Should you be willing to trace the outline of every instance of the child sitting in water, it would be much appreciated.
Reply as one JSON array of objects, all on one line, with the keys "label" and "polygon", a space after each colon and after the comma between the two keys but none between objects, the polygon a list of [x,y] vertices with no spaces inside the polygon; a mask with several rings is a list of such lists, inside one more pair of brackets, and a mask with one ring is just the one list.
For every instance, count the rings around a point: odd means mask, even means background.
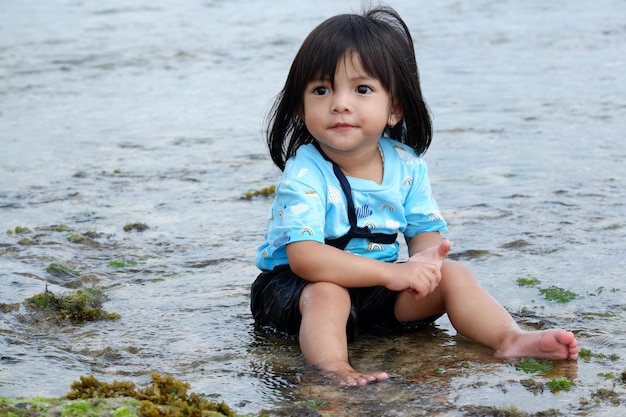
[{"label": "child sitting in water", "polygon": [[[268,127],[268,145],[273,161],[282,171],[263,242],[254,259],[262,271],[251,288],[251,308],[257,325],[298,337],[306,361],[344,385],[363,385],[388,378],[387,373],[378,370],[356,371],[349,362],[347,345],[357,330],[389,330],[429,323],[446,313],[457,332],[494,349],[496,358],[535,357],[553,359],[577,359],[578,349],[574,334],[566,330],[522,331],[506,310],[480,286],[468,268],[461,264],[445,260],[451,244],[439,234],[448,228],[432,195],[425,161],[421,157],[431,144],[432,130],[430,115],[422,97],[412,38],[404,22],[392,8],[377,8],[360,15],[345,14],[329,18],[311,32],[296,55],[285,84],[275,104]],[[398,264],[398,232],[406,238],[410,259]]]}]

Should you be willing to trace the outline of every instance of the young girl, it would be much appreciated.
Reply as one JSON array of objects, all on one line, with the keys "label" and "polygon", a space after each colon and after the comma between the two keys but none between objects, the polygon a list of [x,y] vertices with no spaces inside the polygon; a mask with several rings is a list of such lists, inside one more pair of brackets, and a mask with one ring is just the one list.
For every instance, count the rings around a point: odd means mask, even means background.
[{"label": "young girl", "polygon": [[[349,363],[347,344],[358,330],[380,331],[409,327],[431,322],[446,312],[457,332],[494,349],[496,358],[532,357],[555,359],[576,359],[578,350],[575,336],[566,330],[522,331],[503,307],[481,288],[467,267],[445,260],[451,244],[439,235],[448,228],[431,193],[426,164],[421,157],[430,145],[432,133],[430,115],[421,93],[413,42],[407,26],[392,8],[376,8],[361,15],[340,15],[322,22],[305,40],[295,58],[284,87],[275,104],[268,127],[268,144],[273,161],[283,172],[269,216],[264,242],[258,249],[255,262],[262,271],[251,288],[251,308],[257,325],[297,337],[307,362],[344,385],[362,385],[389,377],[382,371],[357,372]],[[398,263],[398,232],[407,240],[410,261]]]}]

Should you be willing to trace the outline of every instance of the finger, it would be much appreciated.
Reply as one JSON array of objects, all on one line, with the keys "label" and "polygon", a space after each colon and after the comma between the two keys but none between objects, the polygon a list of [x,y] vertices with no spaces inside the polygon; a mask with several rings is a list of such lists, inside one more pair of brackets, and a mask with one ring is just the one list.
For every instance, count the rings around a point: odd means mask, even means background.
[{"label": "finger", "polygon": [[408,288],[406,291],[416,300],[420,300],[422,298],[422,294],[418,291],[412,288]]},{"label": "finger", "polygon": [[442,259],[446,257],[451,247],[451,243],[448,239],[444,239],[438,248],[438,254]]},{"label": "finger", "polygon": [[437,287],[440,283],[442,278],[441,270],[438,269],[435,273],[436,278],[435,280]]}]

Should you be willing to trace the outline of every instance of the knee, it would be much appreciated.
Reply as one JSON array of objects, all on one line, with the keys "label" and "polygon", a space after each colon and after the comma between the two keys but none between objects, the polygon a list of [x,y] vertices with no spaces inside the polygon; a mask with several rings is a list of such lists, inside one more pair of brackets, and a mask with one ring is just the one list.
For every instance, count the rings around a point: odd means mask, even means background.
[{"label": "knee", "polygon": [[328,282],[313,282],[306,285],[302,292],[299,302],[301,312],[308,307],[323,307],[327,306],[331,308],[340,308],[345,307],[350,308],[350,296],[347,289],[336,284]]},{"label": "knee", "polygon": [[473,273],[466,265],[456,262],[447,261],[443,263],[442,270],[442,276],[441,285],[445,287],[451,287],[449,286],[460,287],[471,285],[479,285]]}]

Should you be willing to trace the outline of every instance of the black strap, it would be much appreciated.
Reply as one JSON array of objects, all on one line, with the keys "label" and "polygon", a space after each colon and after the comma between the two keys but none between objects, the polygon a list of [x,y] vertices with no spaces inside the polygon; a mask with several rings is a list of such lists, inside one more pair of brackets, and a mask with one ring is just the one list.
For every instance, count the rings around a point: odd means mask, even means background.
[{"label": "black strap", "polygon": [[338,238],[332,239],[326,239],[325,243],[343,250],[348,244],[352,238],[365,238],[375,243],[387,244],[391,244],[395,242],[397,238],[397,234],[373,233],[370,228],[357,226],[357,218],[350,185],[345,175],[341,170],[340,167],[325,154],[317,142],[314,145],[323,157],[332,164],[334,173],[340,183],[342,190],[346,197],[347,201],[347,211],[350,227],[348,233]]}]

